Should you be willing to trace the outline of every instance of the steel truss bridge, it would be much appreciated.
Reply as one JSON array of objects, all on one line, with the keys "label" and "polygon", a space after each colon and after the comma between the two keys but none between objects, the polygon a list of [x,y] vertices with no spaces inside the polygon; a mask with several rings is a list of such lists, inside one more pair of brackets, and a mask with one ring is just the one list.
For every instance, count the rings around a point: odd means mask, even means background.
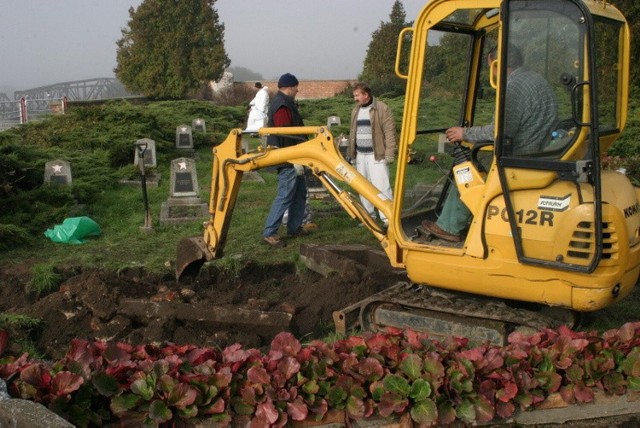
[{"label": "steel truss bridge", "polygon": [[62,98],[65,97],[70,101],[97,100],[104,99],[132,97],[136,95],[127,92],[123,85],[116,78],[95,78],[84,80],[65,82],[14,92],[14,100],[18,100],[24,97],[32,99]]}]

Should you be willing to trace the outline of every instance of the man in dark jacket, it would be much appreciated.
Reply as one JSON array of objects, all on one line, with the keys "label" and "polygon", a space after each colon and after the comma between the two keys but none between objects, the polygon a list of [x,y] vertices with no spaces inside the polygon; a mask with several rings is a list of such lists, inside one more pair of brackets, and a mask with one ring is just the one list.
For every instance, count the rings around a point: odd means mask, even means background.
[{"label": "man in dark jacket", "polygon": [[[290,237],[303,233],[302,225],[305,213],[305,206],[307,191],[306,180],[303,173],[303,168],[287,163],[278,167],[278,181],[277,194],[273,202],[265,223],[263,234],[263,241],[272,246],[282,246],[283,242],[277,233],[282,221],[284,213],[288,210],[287,230]],[[295,97],[298,92],[298,80],[294,75],[287,73],[281,76],[278,82],[278,91],[271,103],[268,115],[268,127],[280,127],[303,126],[304,124],[295,101]],[[296,145],[303,141],[295,138],[277,135],[269,135],[266,140],[268,145],[282,148]]]}]

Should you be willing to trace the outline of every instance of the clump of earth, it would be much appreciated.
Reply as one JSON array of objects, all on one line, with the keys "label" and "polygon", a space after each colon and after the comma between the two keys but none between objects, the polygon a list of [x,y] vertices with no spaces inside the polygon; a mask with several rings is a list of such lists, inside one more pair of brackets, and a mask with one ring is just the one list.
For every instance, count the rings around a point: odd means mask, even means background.
[{"label": "clump of earth", "polygon": [[117,271],[78,267],[61,267],[57,270],[62,279],[58,289],[45,295],[36,295],[28,290],[32,271],[29,263],[0,265],[0,313],[24,315],[40,321],[37,327],[29,329],[10,328],[10,352],[21,353],[25,343],[33,344],[42,357],[57,359],[65,355],[72,339],[123,341],[134,345],[168,342],[220,348],[236,343],[248,348],[266,348],[278,331],[289,330],[302,340],[322,337],[333,332],[333,313],[388,287],[399,280],[398,273],[385,269],[374,268],[357,273],[334,272],[325,276],[309,270],[297,273],[295,264],[265,265],[247,259],[233,270],[206,265],[195,279],[180,283],[171,275],[148,274],[143,268],[129,268]]}]

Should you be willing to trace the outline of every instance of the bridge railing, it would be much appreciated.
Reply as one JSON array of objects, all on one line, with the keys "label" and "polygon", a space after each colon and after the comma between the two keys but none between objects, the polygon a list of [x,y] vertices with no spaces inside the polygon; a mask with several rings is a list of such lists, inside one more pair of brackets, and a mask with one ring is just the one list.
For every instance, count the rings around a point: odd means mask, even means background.
[{"label": "bridge railing", "polygon": [[67,107],[67,97],[56,98],[36,99],[30,99],[26,97],[22,97],[17,101],[0,101],[0,132],[12,127],[32,121],[39,120],[46,116],[53,114],[64,114]]}]

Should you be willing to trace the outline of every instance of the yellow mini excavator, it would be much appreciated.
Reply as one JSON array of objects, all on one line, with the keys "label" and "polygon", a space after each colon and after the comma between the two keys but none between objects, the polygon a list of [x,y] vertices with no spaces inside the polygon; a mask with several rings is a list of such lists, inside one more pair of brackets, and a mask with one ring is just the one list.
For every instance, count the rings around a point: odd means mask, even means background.
[{"label": "yellow mini excavator", "polygon": [[[407,326],[441,335],[461,335],[500,343],[515,329],[572,323],[567,314],[595,311],[613,304],[628,295],[638,280],[640,269],[640,192],[622,171],[603,170],[600,157],[616,140],[625,126],[628,100],[630,43],[629,27],[621,12],[605,0],[430,0],[410,27],[403,30],[399,37],[395,73],[407,83],[400,137],[393,200],[387,200],[343,158],[328,127],[261,128],[259,134],[314,136],[306,142],[288,148],[262,147],[252,151],[242,150],[242,130],[232,130],[224,142],[213,148],[212,183],[209,205],[211,216],[201,237],[183,239],[178,246],[177,277],[197,271],[204,262],[221,256],[243,173],[287,162],[309,168],[350,216],[361,221],[379,241],[392,266],[406,270],[409,280],[335,314],[339,331],[355,326],[367,329]],[[517,151],[508,118],[510,114],[509,75],[515,55],[521,64],[546,79],[557,104],[557,120],[549,124],[546,139],[534,150]],[[492,124],[489,140],[454,147],[455,159],[440,193],[430,192],[424,182],[424,166],[410,161],[411,154],[428,152],[440,134],[453,125],[465,127]],[[437,239],[421,226],[423,220],[437,221],[448,193],[456,190],[472,215],[459,244]],[[381,227],[367,214],[352,191],[366,198],[390,220],[387,230]]]}]

